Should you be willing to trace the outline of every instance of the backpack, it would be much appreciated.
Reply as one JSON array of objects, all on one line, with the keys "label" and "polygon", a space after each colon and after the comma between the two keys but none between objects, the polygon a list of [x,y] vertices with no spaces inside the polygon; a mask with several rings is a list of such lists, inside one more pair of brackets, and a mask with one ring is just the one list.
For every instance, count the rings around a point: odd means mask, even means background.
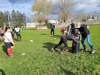
[{"label": "backpack", "polygon": [[89,28],[88,24],[81,24],[81,27],[89,29]]}]

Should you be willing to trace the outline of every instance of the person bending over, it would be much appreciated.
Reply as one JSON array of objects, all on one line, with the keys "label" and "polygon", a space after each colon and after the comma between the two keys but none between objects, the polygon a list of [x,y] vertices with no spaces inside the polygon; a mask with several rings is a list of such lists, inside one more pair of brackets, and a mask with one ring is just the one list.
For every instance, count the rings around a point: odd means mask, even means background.
[{"label": "person bending over", "polygon": [[58,46],[61,46],[59,45],[64,44],[64,46],[60,51],[59,53],[62,54],[64,53],[62,52],[68,48],[67,40],[72,40],[76,42],[77,43],[81,42],[77,39],[79,38],[79,34],[67,34],[63,36],[62,35],[59,42],[53,49],[52,47],[52,52],[54,52]]}]

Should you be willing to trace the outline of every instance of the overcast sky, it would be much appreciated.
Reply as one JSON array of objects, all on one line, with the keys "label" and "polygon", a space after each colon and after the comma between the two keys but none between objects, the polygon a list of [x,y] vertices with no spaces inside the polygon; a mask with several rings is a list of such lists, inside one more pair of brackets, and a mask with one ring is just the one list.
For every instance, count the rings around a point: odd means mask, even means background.
[{"label": "overcast sky", "polygon": [[[34,0],[0,0],[0,11],[6,11],[7,10],[11,12],[13,9],[16,10],[21,11],[19,12],[27,14],[27,16],[30,16],[34,14],[31,9],[32,5],[34,2]],[[75,6],[74,13],[87,12],[87,13],[100,12],[100,0],[75,0]],[[57,17],[56,13],[53,11],[52,10],[52,14],[56,15],[54,16]],[[56,9],[55,4],[53,7],[53,10]],[[53,0],[55,2],[58,0]]]}]

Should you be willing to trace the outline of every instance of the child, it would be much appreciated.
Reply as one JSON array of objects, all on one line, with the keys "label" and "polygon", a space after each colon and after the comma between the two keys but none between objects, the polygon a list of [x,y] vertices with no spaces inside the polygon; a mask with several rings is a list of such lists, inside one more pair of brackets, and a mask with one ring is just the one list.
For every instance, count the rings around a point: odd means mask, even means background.
[{"label": "child", "polygon": [[21,42],[21,40],[20,29],[17,25],[15,29],[15,30],[17,38],[17,41],[19,41],[19,37]]},{"label": "child", "polygon": [[54,34],[55,27],[54,23],[50,25],[50,30],[51,28],[50,35],[51,36],[53,32],[53,36]]},{"label": "child", "polygon": [[72,40],[77,43],[81,42],[77,40],[79,38],[79,34],[73,34],[75,35],[71,34],[67,35],[69,34],[62,36],[59,42],[52,50],[54,52],[55,49],[63,43],[64,45],[64,46],[59,53],[62,54],[63,54],[63,50],[66,50],[68,47],[68,45],[66,41],[68,40]]},{"label": "child", "polygon": [[12,57],[12,52],[14,47],[14,43],[12,39],[12,36],[10,31],[10,27],[6,27],[5,30],[4,42],[6,46],[8,55],[10,56],[8,57]]}]

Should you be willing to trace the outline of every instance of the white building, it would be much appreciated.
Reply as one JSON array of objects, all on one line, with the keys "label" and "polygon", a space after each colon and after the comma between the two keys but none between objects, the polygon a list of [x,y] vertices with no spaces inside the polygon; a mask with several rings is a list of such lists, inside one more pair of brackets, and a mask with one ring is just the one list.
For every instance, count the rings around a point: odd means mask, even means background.
[{"label": "white building", "polygon": [[38,23],[27,23],[26,28],[35,28],[37,24]]},{"label": "white building", "polygon": [[47,22],[52,23],[60,23],[56,20],[50,20]]},{"label": "white building", "polygon": [[98,13],[98,20],[100,20],[100,13]]}]

